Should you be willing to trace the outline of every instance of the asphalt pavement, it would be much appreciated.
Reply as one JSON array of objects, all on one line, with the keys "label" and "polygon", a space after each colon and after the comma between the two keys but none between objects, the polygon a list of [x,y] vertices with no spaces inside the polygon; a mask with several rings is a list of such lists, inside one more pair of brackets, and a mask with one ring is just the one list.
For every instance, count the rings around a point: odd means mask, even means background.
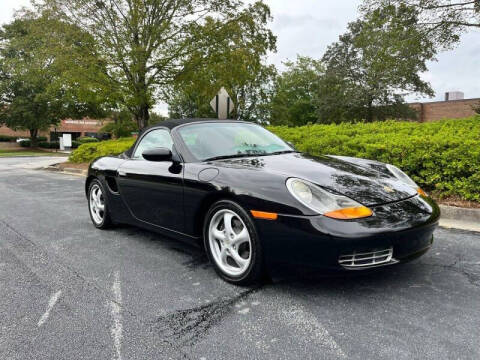
[{"label": "asphalt pavement", "polygon": [[236,287],[219,279],[201,251],[150,232],[128,227],[105,231],[95,229],[90,222],[84,190],[84,178],[80,177],[32,169],[33,158],[0,159],[0,359],[392,359],[480,359],[480,233],[441,229],[436,230],[434,246],[425,256],[413,262],[355,276],[295,276],[254,288]]}]

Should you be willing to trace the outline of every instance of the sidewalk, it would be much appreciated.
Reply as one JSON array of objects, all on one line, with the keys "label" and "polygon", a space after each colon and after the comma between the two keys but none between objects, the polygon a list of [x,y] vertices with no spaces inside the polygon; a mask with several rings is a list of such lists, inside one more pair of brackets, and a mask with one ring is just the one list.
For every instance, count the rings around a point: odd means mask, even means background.
[{"label": "sidewalk", "polygon": [[[28,161],[10,165],[11,167],[25,169],[40,169],[60,163],[67,161],[69,157],[55,156],[50,156],[41,156],[33,157]],[[29,157],[25,157],[26,160]]]}]

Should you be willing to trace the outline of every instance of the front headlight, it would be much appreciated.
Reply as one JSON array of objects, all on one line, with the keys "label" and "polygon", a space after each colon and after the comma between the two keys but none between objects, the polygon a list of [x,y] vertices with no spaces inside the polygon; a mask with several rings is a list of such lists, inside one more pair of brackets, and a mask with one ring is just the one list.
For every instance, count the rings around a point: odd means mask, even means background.
[{"label": "front headlight", "polygon": [[356,219],[370,216],[374,213],[370,209],[345,196],[333,194],[308,181],[296,178],[289,178],[286,183],[287,188],[294,197],[304,205],[319,214],[336,219]]},{"label": "front headlight", "polygon": [[393,176],[397,178],[399,180],[407,185],[408,185],[415,189],[419,195],[427,197],[428,195],[425,191],[420,188],[409,176],[397,167],[393,165],[389,164],[387,164],[387,168]]}]

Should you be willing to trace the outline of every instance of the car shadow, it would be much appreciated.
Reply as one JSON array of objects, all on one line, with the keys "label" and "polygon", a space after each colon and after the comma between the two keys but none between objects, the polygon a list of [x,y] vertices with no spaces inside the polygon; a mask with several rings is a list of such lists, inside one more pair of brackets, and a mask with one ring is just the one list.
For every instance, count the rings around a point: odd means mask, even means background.
[{"label": "car shadow", "polygon": [[388,283],[392,280],[393,277],[398,277],[399,268],[407,267],[407,264],[398,264],[394,265],[363,270],[347,271],[338,271],[316,270],[300,268],[289,268],[290,274],[277,274],[274,278],[275,283],[304,286],[313,286],[321,284],[323,286],[332,285],[353,286],[361,282],[364,283],[374,282],[377,286],[383,282]]},{"label": "car shadow", "polygon": [[186,242],[150,231],[135,227],[136,226],[124,225],[117,225],[115,230],[124,233],[126,236],[131,237],[135,235],[135,242],[154,243],[164,249],[183,255],[187,259],[181,264],[190,269],[205,268],[212,267],[205,252],[201,247],[195,245],[195,244]]},{"label": "car shadow", "polygon": [[[132,241],[145,247],[154,252],[163,252],[165,256],[170,257],[191,276],[198,282],[209,285],[204,289],[210,293],[215,292],[218,297],[210,300],[214,303],[237,296],[250,296],[254,296],[291,299],[305,304],[326,302],[331,306],[345,306],[367,304],[379,311],[393,302],[422,304],[426,306],[425,299],[435,302],[437,307],[441,306],[442,301],[450,302],[449,295],[452,291],[468,294],[480,284],[480,276],[478,272],[478,256],[455,242],[447,243],[441,240],[446,235],[442,229],[437,231],[439,241],[434,243],[432,249],[423,256],[410,262],[357,271],[328,272],[302,268],[288,269],[259,284],[248,286],[235,286],[222,281],[217,274],[202,248],[145,230],[127,226],[123,226],[117,229]],[[171,271],[169,267],[160,269],[163,273]],[[171,273],[172,278],[179,271],[178,267]]]},{"label": "car shadow", "polygon": [[[338,292],[354,292],[360,289],[375,288],[380,289],[385,288],[409,286],[421,284],[428,286],[430,282],[426,277],[429,273],[427,266],[432,265],[424,262],[428,255],[419,259],[403,264],[398,264],[357,271],[324,271],[311,269],[290,267],[269,276],[260,285],[260,289],[264,285],[281,287],[285,286],[296,289],[301,289],[307,293],[309,288],[313,291],[322,289],[327,291]],[[136,242],[154,244],[162,249],[182,255],[180,259],[182,265],[189,270],[210,269],[212,279],[218,277],[203,248],[146,230],[127,225],[123,225],[116,228],[127,236],[134,238]],[[255,284],[254,289],[259,287]]]}]

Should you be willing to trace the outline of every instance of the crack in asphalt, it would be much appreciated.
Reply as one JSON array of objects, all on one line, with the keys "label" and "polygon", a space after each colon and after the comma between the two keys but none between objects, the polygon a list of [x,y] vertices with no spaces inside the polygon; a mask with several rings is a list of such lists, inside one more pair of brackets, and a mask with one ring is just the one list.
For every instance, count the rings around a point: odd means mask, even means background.
[{"label": "crack in asphalt", "polygon": [[[162,240],[162,247],[170,250],[176,253],[188,256],[190,259],[181,264],[190,270],[195,270],[199,268],[206,269],[211,267],[211,264],[205,252],[202,247],[198,247],[194,245],[183,243],[167,237]],[[154,236],[152,238],[151,233],[145,230],[139,229],[133,230],[126,228],[128,230],[123,233],[129,236],[136,236],[140,233],[154,242],[158,242],[158,237]]]},{"label": "crack in asphalt", "polygon": [[163,337],[183,346],[192,346],[197,343],[200,339],[207,335],[208,330],[219,323],[230,311],[236,303],[240,302],[252,294],[260,290],[263,287],[259,286],[242,292],[236,296],[220,299],[211,303],[188,309],[176,311],[170,314],[159,317],[156,322],[155,326]]},{"label": "crack in asphalt", "polygon": [[422,262],[421,265],[428,266],[437,267],[450,271],[460,274],[466,277],[469,283],[473,285],[473,286],[480,287],[480,275],[475,274],[470,272],[465,269],[465,267],[460,266],[460,263],[463,263],[463,261],[459,259],[458,259],[453,262],[454,263],[448,264],[437,264],[425,262]]}]

